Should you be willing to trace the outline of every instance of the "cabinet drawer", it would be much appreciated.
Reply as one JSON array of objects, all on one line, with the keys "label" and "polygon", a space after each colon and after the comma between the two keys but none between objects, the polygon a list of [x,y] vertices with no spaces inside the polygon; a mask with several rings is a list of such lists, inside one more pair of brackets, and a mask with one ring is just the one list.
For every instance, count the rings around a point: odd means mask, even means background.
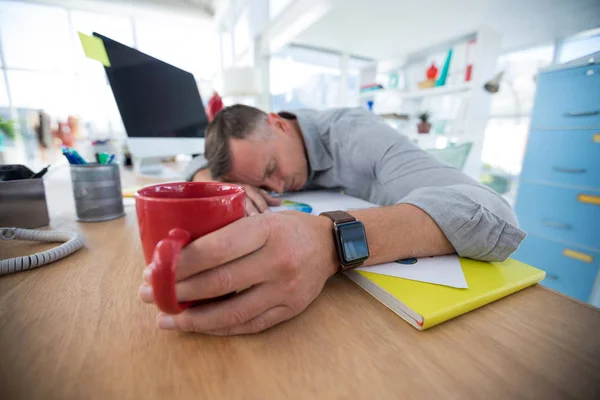
[{"label": "cabinet drawer", "polygon": [[546,271],[546,277],[541,284],[567,295],[587,302],[591,294],[597,273],[600,260],[600,254],[567,246],[551,241],[529,235],[522,243],[519,249],[513,254],[513,258]]},{"label": "cabinet drawer", "polygon": [[522,182],[519,188],[515,209],[521,228],[526,232],[578,244],[600,250],[600,192],[596,192],[533,184]]},{"label": "cabinet drawer", "polygon": [[588,66],[559,71],[548,72],[540,74],[537,81],[537,88],[531,126],[533,130],[538,130],[560,128],[580,128],[600,126],[600,65],[595,64]]},{"label": "cabinet drawer", "polygon": [[521,179],[532,181],[546,181],[575,186],[580,186],[600,189],[600,129],[596,130],[566,130],[544,131],[532,131],[529,136],[521,175]]}]

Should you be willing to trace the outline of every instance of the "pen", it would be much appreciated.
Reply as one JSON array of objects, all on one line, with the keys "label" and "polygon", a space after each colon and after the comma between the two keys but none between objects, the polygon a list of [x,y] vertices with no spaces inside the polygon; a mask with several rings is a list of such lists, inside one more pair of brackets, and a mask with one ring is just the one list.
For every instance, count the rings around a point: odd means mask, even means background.
[{"label": "pen", "polygon": [[107,164],[108,157],[108,153],[104,152],[98,154],[99,162],[101,164]]},{"label": "pen", "polygon": [[42,178],[47,172],[50,166],[49,164],[48,166],[44,168],[30,177],[30,179],[35,179]]},{"label": "pen", "polygon": [[108,158],[107,164],[111,164],[114,160],[115,158],[115,154],[112,154],[109,159]]},{"label": "pen", "polygon": [[62,153],[67,159],[70,165],[71,164],[79,164],[79,162],[71,155],[66,147],[63,147],[62,149]]},{"label": "pen", "polygon": [[72,156],[77,160],[79,164],[87,164],[87,163],[75,149],[69,148],[68,149],[69,151]]}]

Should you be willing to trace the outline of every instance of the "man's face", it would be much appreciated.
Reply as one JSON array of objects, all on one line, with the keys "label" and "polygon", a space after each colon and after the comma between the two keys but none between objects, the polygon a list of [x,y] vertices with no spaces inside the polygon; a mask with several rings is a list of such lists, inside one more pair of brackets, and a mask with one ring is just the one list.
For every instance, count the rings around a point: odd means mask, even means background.
[{"label": "man's face", "polygon": [[274,114],[270,114],[264,127],[268,132],[257,132],[246,139],[230,139],[229,145],[232,158],[232,169],[225,178],[229,181],[242,183],[251,185],[280,193],[287,191],[295,191],[300,189],[306,184],[308,177],[308,168],[303,141],[293,129],[293,125]]}]

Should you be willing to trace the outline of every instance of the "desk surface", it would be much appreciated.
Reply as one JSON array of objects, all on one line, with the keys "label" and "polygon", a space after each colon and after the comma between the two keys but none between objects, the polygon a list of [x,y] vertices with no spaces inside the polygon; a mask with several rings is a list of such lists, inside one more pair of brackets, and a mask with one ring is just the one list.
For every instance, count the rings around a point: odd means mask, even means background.
[{"label": "desk surface", "polygon": [[[86,237],[86,247],[63,261],[39,269],[0,278],[0,399],[162,398],[225,399],[350,398],[376,399],[407,398],[515,399],[520,398],[600,398],[600,312],[537,285],[424,332],[417,331],[343,276],[332,278],[312,306],[296,318],[259,335],[226,338],[158,331],[154,326],[155,310],[136,298],[144,266],[133,205],[126,206],[127,216],[105,223],[76,223],[67,168],[52,173],[46,181],[52,229],[80,231]],[[18,242],[0,244],[0,258],[27,254],[49,246]],[[123,172],[124,186],[139,183],[129,173]]]}]

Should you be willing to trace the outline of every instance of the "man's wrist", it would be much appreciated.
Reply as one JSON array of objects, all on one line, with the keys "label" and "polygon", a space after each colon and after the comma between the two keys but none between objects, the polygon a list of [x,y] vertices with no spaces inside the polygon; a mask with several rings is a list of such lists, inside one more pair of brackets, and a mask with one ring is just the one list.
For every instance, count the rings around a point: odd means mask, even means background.
[{"label": "man's wrist", "polygon": [[335,244],[333,232],[333,223],[329,218],[322,216],[315,217],[315,219],[321,238],[320,243],[322,243],[322,248],[326,256],[325,268],[327,272],[327,276],[330,277],[336,274],[339,270],[340,265]]}]

